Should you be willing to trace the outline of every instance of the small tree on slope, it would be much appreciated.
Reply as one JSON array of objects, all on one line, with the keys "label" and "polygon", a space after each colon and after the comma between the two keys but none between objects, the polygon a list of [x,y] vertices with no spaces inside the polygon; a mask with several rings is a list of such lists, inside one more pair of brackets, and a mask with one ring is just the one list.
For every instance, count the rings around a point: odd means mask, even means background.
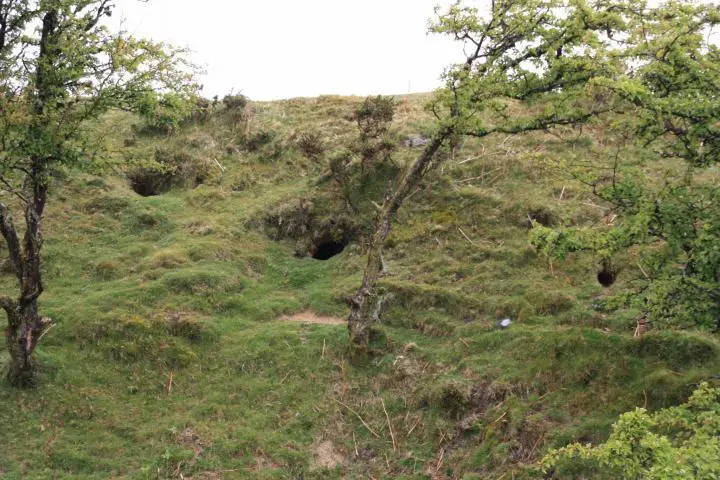
[{"label": "small tree on slope", "polygon": [[378,315],[380,298],[375,285],[382,272],[383,249],[396,213],[424,176],[447,157],[446,147],[455,143],[460,136],[467,135],[480,138],[497,133],[512,134],[548,129],[558,125],[572,125],[581,123],[613,108],[588,85],[595,78],[615,78],[625,69],[621,56],[612,53],[612,37],[627,28],[622,10],[626,7],[615,2],[599,0],[495,0],[485,16],[476,9],[456,4],[440,15],[431,26],[431,32],[449,35],[463,44],[468,55],[464,63],[452,67],[445,73],[446,87],[439,91],[428,107],[437,119],[436,131],[421,154],[409,166],[397,183],[389,185],[383,205],[378,209],[368,247],[368,258],[361,286],[351,300],[351,311],[348,318],[351,356],[361,359],[368,354],[370,330]]},{"label": "small tree on slope", "polygon": [[[0,297],[0,304],[7,314],[8,324],[5,335],[10,357],[7,378],[12,385],[21,386],[31,384],[34,374],[33,352],[52,321],[40,315],[37,302],[44,289],[41,267],[43,239],[41,226],[52,175],[60,168],[85,165],[88,159],[84,152],[86,123],[111,108],[131,109],[151,92],[175,90],[182,94],[193,92],[192,71],[176,51],[170,51],[161,45],[122,34],[112,35],[102,24],[103,18],[111,15],[115,3],[110,0],[0,0],[0,183],[12,200],[0,203],[0,232],[5,240],[9,259],[19,284],[19,294],[14,297],[5,295]],[[23,211],[24,231],[19,233],[11,213],[11,206]]]}]

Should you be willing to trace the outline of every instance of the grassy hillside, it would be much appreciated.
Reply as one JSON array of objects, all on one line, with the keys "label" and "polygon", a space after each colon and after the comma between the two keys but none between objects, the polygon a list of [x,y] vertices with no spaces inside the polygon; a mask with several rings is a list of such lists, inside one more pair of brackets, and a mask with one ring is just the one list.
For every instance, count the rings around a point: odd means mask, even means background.
[{"label": "grassy hillside", "polygon": [[[200,185],[171,185],[161,195],[138,196],[122,173],[98,176],[68,174],[56,180],[45,224],[47,289],[40,307],[57,322],[37,351],[43,373],[34,391],[18,391],[0,385],[0,408],[0,478],[58,478],[307,478],[529,478],[540,475],[531,468],[547,449],[573,441],[602,442],[618,414],[639,405],[655,409],[683,402],[698,382],[718,372],[720,343],[711,333],[651,331],[640,339],[632,338],[637,312],[612,308],[611,295],[628,291],[643,274],[629,251],[617,281],[608,289],[597,283],[597,259],[579,254],[551,264],[528,244],[529,217],[544,224],[603,225],[606,213],[589,191],[550,161],[567,155],[568,145],[549,135],[491,138],[483,143],[468,141],[430,177],[402,210],[390,239],[387,258],[391,272],[381,283],[392,296],[374,345],[378,353],[367,366],[350,365],[345,359],[346,331],[340,320],[347,314],[346,298],[358,287],[364,263],[362,240],[386,184],[418,150],[401,146],[387,166],[372,170],[359,194],[360,213],[349,213],[336,183],[325,176],[333,152],[350,144],[357,135],[351,116],[359,98],[324,97],[255,104],[251,124],[237,128],[222,113],[170,136],[138,131],[133,117],[114,113],[97,125],[97,134],[109,143],[103,158],[110,164],[171,158],[196,166]],[[399,140],[431,128],[419,95],[400,103],[392,130]],[[313,132],[322,139],[326,152],[310,160],[300,152],[301,140]],[[349,245],[340,254],[321,262],[308,254],[332,239]],[[11,292],[14,278],[4,272],[0,284]],[[504,317],[514,322],[505,330],[495,324]],[[572,146],[576,157],[593,144]],[[630,151],[646,169],[641,152]]]}]

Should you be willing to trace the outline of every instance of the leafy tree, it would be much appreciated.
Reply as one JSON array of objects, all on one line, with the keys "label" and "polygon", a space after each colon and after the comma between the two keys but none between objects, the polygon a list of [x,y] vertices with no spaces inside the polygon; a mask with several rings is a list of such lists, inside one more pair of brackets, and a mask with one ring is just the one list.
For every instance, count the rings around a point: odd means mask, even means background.
[{"label": "leafy tree", "polygon": [[[122,33],[113,35],[102,24],[103,18],[112,15],[114,4],[111,0],[0,0],[0,7],[0,165],[0,184],[13,199],[0,204],[0,230],[7,246],[7,253],[19,286],[18,297],[0,296],[0,304],[7,314],[8,325],[5,333],[10,360],[7,377],[11,384],[21,386],[31,383],[34,375],[33,353],[52,320],[39,314],[38,299],[44,291],[41,266],[43,239],[41,226],[53,174],[63,168],[88,166],[94,157],[85,154],[88,143],[86,123],[111,108],[138,109],[155,92],[173,92],[188,96],[195,91],[192,66],[183,61],[182,52]],[[24,232],[19,232],[10,212],[16,208],[23,211]]]},{"label": "leafy tree", "polygon": [[720,390],[704,382],[692,395],[686,404],[650,413],[642,408],[623,414],[614,426],[609,439],[603,444],[596,446],[576,444],[548,453],[541,463],[549,478],[628,479],[665,480],[703,479],[712,480],[720,478]]},{"label": "leafy tree", "polygon": [[715,5],[673,1],[653,8],[636,1],[624,8],[629,26],[622,55],[630,67],[619,77],[596,78],[593,85],[616,99],[615,131],[621,131],[641,149],[641,162],[661,162],[666,173],[660,178],[647,175],[635,162],[628,147],[599,152],[600,162],[590,162],[576,171],[577,178],[591,187],[617,221],[601,228],[570,228],[550,229],[537,225],[532,232],[532,242],[546,254],[561,257],[578,250],[591,250],[607,263],[616,253],[632,250],[640,256],[642,276],[638,280],[642,285],[627,295],[628,303],[643,312],[648,321],[663,326],[720,328],[720,188],[706,175],[720,160],[720,52],[712,42],[711,29],[720,23],[720,8]]},{"label": "leafy tree", "polygon": [[622,71],[624,64],[621,57],[611,52],[612,37],[626,29],[624,17],[616,2],[573,0],[495,0],[486,13],[457,3],[444,12],[439,11],[430,31],[450,36],[462,44],[468,53],[465,61],[449,68],[445,75],[446,87],[438,91],[428,107],[437,119],[436,129],[422,153],[410,164],[397,182],[389,186],[383,204],[378,209],[368,247],[368,258],[361,286],[351,300],[351,311],[348,318],[351,356],[364,358],[369,350],[370,331],[379,314],[381,298],[376,283],[383,271],[383,251],[395,214],[425,175],[449,156],[449,151],[460,136],[485,137],[496,133],[513,134],[549,129],[558,125],[579,124],[612,108],[606,102],[586,86],[595,77],[612,78]]}]

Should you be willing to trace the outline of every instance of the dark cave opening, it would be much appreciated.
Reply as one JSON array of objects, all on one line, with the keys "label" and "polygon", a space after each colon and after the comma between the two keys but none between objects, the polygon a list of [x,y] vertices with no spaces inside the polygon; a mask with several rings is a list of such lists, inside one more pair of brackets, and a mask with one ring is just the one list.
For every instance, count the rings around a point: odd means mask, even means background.
[{"label": "dark cave opening", "polygon": [[327,260],[341,253],[346,248],[346,243],[333,240],[321,241],[311,249],[310,253],[312,257],[317,260]]},{"label": "dark cave opening", "polygon": [[612,271],[612,269],[604,268],[598,272],[597,277],[598,282],[604,287],[608,287],[612,286],[615,282],[616,278],[616,272]]},{"label": "dark cave opening", "polygon": [[156,185],[148,183],[131,181],[130,184],[132,189],[138,194],[144,197],[156,196],[161,194],[162,192],[158,189]]}]

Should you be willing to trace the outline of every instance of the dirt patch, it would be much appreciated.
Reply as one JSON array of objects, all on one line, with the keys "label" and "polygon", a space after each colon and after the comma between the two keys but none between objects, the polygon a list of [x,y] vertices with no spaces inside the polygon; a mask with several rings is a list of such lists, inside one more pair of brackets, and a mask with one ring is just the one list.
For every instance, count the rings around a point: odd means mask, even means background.
[{"label": "dirt patch", "polygon": [[277,469],[278,465],[270,458],[262,454],[258,454],[255,456],[256,468],[257,470],[268,469]]},{"label": "dirt patch", "polygon": [[335,451],[333,443],[330,441],[324,441],[317,445],[314,450],[314,460],[313,469],[334,469],[345,464],[346,460],[344,456]]},{"label": "dirt patch", "polygon": [[194,453],[193,463],[202,455],[206,447],[212,446],[211,444],[201,439],[199,435],[195,432],[193,428],[188,426],[176,436],[176,442],[179,444],[192,449]]},{"label": "dirt patch", "polygon": [[319,316],[311,311],[303,311],[290,316],[284,316],[280,319],[284,321],[313,324],[334,325],[346,325],[346,320],[338,317],[328,316]]}]

